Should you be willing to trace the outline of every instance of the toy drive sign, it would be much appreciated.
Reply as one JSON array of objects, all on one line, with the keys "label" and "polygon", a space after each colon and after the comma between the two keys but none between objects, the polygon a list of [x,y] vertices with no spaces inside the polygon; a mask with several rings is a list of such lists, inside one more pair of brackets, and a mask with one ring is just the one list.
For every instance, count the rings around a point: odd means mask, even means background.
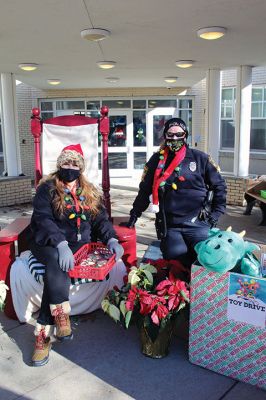
[{"label": "toy drive sign", "polygon": [[266,310],[266,280],[256,278],[246,275],[242,275],[234,273],[231,273],[229,278],[228,293],[227,316],[229,320],[233,320],[253,325],[258,327],[265,328]]}]

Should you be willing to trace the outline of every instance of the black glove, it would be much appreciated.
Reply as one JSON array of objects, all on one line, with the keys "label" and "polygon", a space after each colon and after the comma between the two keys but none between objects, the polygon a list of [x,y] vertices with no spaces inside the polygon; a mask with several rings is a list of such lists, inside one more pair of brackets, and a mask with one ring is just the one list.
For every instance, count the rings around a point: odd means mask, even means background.
[{"label": "black glove", "polygon": [[60,267],[63,271],[67,272],[74,269],[74,256],[71,250],[68,245],[67,241],[61,241],[57,246],[58,253],[59,257],[59,265]]},{"label": "black glove", "polygon": [[218,222],[218,220],[210,216],[208,220],[209,224],[210,224],[210,228],[216,227],[216,226]]},{"label": "black glove", "polygon": [[129,219],[127,223],[124,225],[129,228],[134,228],[136,222],[138,218],[136,215],[137,214],[131,214]]}]

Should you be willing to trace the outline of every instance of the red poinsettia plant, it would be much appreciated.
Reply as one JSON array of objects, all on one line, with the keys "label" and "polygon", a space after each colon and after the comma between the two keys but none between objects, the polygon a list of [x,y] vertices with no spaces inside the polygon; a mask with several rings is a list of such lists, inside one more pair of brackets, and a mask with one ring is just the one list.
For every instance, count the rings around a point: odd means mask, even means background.
[{"label": "red poinsettia plant", "polygon": [[102,309],[117,322],[121,322],[127,329],[132,320],[143,320],[146,326],[152,325],[159,328],[163,328],[169,320],[173,320],[176,315],[189,303],[189,293],[187,283],[177,278],[174,273],[170,271],[167,277],[164,277],[158,281],[158,272],[156,267],[148,263],[142,264],[138,267],[132,267],[128,275],[126,284],[120,289],[116,287],[108,293],[102,303]]}]

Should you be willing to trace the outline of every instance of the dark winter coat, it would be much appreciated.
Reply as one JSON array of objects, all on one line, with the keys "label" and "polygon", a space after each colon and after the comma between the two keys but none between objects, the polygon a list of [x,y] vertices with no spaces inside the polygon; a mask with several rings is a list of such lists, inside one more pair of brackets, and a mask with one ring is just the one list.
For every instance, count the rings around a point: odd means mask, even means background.
[{"label": "dark winter coat", "polygon": [[[55,188],[52,181],[46,181],[38,187],[33,203],[34,209],[30,225],[31,237],[35,242],[37,244],[43,246],[51,246],[55,247],[61,242],[65,240],[71,245],[77,244],[77,218],[69,219],[69,215],[72,211],[67,210],[61,216],[54,210],[52,202],[55,192]],[[108,218],[108,215],[103,205],[98,215],[94,216],[88,211],[83,212],[86,216],[86,221],[81,220],[81,225],[80,229],[81,237],[79,244],[88,243],[98,237],[105,245],[111,237],[117,237],[111,223]]]},{"label": "dark winter coat", "polygon": [[[164,210],[167,227],[179,225],[186,221],[189,221],[198,216],[206,200],[207,192],[213,190],[213,198],[211,208],[211,219],[218,220],[219,216],[224,213],[226,205],[226,187],[225,182],[218,170],[218,168],[212,160],[207,154],[195,149],[191,149],[188,147],[186,151],[186,155],[180,166],[179,172],[174,171],[167,180],[163,190],[163,196]],[[149,197],[152,192],[154,174],[158,164],[160,155],[157,151],[146,164],[142,180],[139,186],[139,192],[133,204],[133,209],[130,211],[138,217],[146,210],[149,204]],[[165,170],[171,162],[175,153],[170,151],[165,166]],[[177,190],[172,189],[172,183],[177,184]],[[159,198],[162,198],[162,194],[159,194]]]}]

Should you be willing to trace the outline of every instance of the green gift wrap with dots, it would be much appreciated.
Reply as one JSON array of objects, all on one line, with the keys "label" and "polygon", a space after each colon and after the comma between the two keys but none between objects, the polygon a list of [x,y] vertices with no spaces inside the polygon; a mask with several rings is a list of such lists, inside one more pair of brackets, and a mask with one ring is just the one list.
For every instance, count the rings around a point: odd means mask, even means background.
[{"label": "green gift wrap with dots", "polygon": [[[190,322],[189,345],[189,358],[192,363],[214,371],[232,378],[241,381],[254,385],[266,390],[266,331],[264,325],[264,328],[241,322],[227,319],[228,288],[230,273],[220,274],[208,271],[200,266],[192,265],[191,284]],[[240,279],[244,275],[239,275]]]}]

